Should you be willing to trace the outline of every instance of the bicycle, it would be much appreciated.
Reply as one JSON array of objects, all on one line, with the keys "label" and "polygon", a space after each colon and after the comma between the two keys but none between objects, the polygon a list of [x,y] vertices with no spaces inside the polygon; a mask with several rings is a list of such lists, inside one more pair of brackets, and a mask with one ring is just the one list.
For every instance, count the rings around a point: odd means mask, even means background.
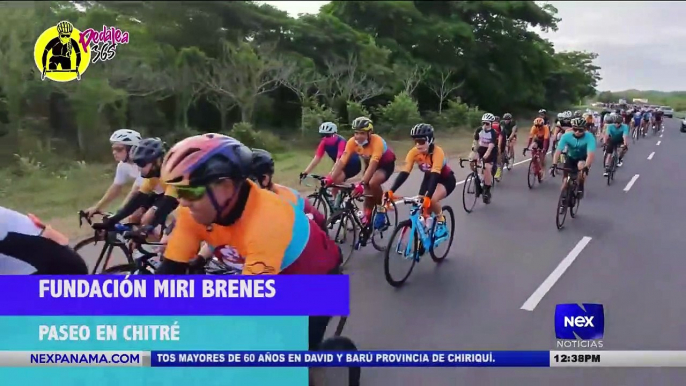
[{"label": "bicycle", "polygon": [[509,171],[511,171],[512,167],[513,167],[515,162],[514,163],[515,158],[514,149],[510,147],[511,141],[510,139],[507,139],[506,142],[505,150],[503,158],[504,167]]},{"label": "bicycle", "polygon": [[[466,178],[463,187],[463,208],[467,213],[471,213],[476,203],[477,199],[484,192],[484,179],[479,176],[478,170],[481,169],[483,174],[484,163],[482,158],[479,166],[475,160],[460,158],[459,162],[461,168],[464,168],[463,162],[470,162],[471,172]],[[483,195],[483,201],[486,205],[491,202]],[[474,195],[473,200],[468,198],[468,195]],[[496,183],[492,183],[491,191],[493,189]],[[492,181],[495,182],[495,181],[492,177]],[[471,204],[467,203],[471,202]]]},{"label": "bicycle", "polygon": [[[123,239],[128,242],[128,252],[133,261],[133,264],[129,263],[117,265],[112,267],[103,269],[102,274],[116,274],[147,275],[154,274],[159,267],[160,261],[154,259],[161,254],[156,251],[148,251],[143,249],[143,245],[155,247],[165,246],[160,242],[151,242],[146,240],[146,235],[134,231],[130,225],[116,224],[114,228],[116,232],[120,232]],[[134,251],[139,253],[134,259]]]},{"label": "bicycle", "polygon": [[656,135],[657,135],[661,128],[662,123],[655,122],[653,125],[653,134]]},{"label": "bicycle", "polygon": [[541,174],[542,173],[541,156],[542,150],[538,148],[534,149],[524,148],[525,155],[527,150],[532,152],[532,157],[529,163],[527,178],[527,182],[529,189],[532,189],[535,184],[536,180],[538,180],[539,184],[542,183],[542,179]]},{"label": "bicycle", "polygon": [[[448,223],[448,214],[450,218],[449,227],[446,234],[437,239],[435,233],[438,222],[434,213],[427,218],[423,212],[424,195],[406,198],[402,198],[403,203],[412,205],[410,211],[410,218],[401,222],[395,229],[389,240],[384,259],[384,269],[386,281],[393,287],[401,287],[409,277],[416,263],[420,261],[421,256],[426,252],[427,246],[431,257],[434,262],[439,263],[445,259],[453,242],[454,234],[453,230],[455,225],[454,214],[450,206],[443,206],[442,209],[447,227]],[[411,261],[408,271],[400,280],[395,280],[392,276],[390,270],[391,249],[397,234],[401,234],[393,251],[407,260]],[[447,248],[445,252],[441,254],[436,253],[436,248],[448,240]],[[425,218],[432,220],[431,229],[427,227]],[[409,237],[403,249],[401,245],[405,235]]]},{"label": "bicycle", "polygon": [[[396,227],[398,223],[397,214],[397,208],[395,202],[389,202],[385,204],[386,210],[384,213],[384,224],[376,229],[374,223],[378,209],[375,205],[367,224],[362,224],[362,214],[354,201],[361,201],[365,198],[371,198],[371,195],[365,195],[355,198],[352,197],[351,193],[354,188],[352,185],[340,184],[334,184],[333,187],[339,188],[344,195],[340,208],[327,219],[327,228],[332,229],[337,226],[331,237],[339,246],[346,243],[349,231],[352,235],[351,250],[343,257],[342,268],[346,265],[355,251],[367,245],[367,242],[371,239],[372,244],[377,251],[383,252],[385,248],[377,238],[382,239],[385,231],[392,227]],[[394,222],[390,220],[389,212],[393,212],[395,217]]]},{"label": "bicycle", "polygon": [[[608,187],[614,179],[614,174],[617,169],[617,165],[619,161],[619,157],[618,152],[616,146],[612,154],[608,171],[607,180]],[[603,160],[604,166],[607,170],[607,166],[605,163],[606,157],[607,155],[605,151],[606,147],[604,145],[603,150]],[[624,148],[622,146],[620,149]]]},{"label": "bicycle", "polygon": [[561,167],[557,165],[553,165],[553,169],[561,170],[568,173],[564,180],[565,188],[561,191],[556,210],[556,225],[558,230],[561,230],[564,226],[567,214],[567,209],[569,209],[569,213],[573,219],[576,217],[582,197],[578,197],[578,176],[579,170]]},{"label": "bicycle", "polygon": [[[115,248],[120,249],[126,258],[129,265],[133,268],[135,263],[126,245],[125,240],[120,240],[116,231],[104,231],[93,228],[94,232],[93,236],[88,237],[78,242],[73,248],[75,252],[79,253],[79,250],[88,245],[95,245],[100,241],[104,241],[104,244],[93,268],[91,274],[97,274],[101,264],[104,258],[103,270],[107,269],[108,264]],[[78,213],[79,228],[83,225],[84,219],[92,228],[94,224],[86,213],[82,209]],[[103,213],[97,212],[96,214],[103,216],[103,219],[111,216],[113,214],[107,213]]]},{"label": "bicycle", "polygon": [[324,215],[324,217],[328,219],[329,215],[333,213],[337,209],[334,200],[334,198],[324,183],[325,176],[309,174],[300,180],[300,184],[309,187],[313,187],[313,186],[304,182],[308,178],[319,180],[319,187],[317,187],[315,192],[308,195],[307,198],[315,209]]}]

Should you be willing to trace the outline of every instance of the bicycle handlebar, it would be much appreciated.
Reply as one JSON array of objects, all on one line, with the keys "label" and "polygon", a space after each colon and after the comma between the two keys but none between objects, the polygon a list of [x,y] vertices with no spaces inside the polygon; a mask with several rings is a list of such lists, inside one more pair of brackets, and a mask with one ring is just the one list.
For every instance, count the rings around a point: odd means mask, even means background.
[{"label": "bicycle handlebar", "polygon": [[462,168],[466,167],[462,164],[465,162],[475,163],[474,167],[479,168],[481,168],[481,166],[476,163],[478,161],[476,160],[467,159],[463,158],[460,158],[459,160],[459,164],[461,168]]}]

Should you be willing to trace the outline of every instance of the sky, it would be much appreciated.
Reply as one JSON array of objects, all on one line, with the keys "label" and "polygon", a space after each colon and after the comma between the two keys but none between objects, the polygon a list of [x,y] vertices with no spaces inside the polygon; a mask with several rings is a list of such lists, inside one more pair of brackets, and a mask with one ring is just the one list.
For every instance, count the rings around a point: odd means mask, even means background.
[{"label": "sky", "polygon": [[[558,32],[538,33],[555,44],[556,50],[582,50],[596,52],[599,56],[594,63],[602,68],[600,74],[602,78],[598,85],[598,89],[616,91],[631,89],[669,91],[686,90],[686,2],[676,1],[672,2],[652,1],[648,2],[558,1],[550,1],[559,10],[557,16],[563,20],[558,23]],[[294,17],[301,13],[316,13],[328,1],[263,1],[287,12]]]}]

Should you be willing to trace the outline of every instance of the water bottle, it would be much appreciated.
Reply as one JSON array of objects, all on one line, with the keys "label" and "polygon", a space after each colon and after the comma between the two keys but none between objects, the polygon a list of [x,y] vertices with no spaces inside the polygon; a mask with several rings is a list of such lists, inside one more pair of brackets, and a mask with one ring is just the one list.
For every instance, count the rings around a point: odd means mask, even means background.
[{"label": "water bottle", "polygon": [[423,226],[425,226],[425,220],[423,215],[420,215],[418,219],[419,223]]},{"label": "water bottle", "polygon": [[426,217],[425,224],[427,230],[431,231],[433,223],[434,218],[432,217],[434,216],[431,216],[427,218]]}]

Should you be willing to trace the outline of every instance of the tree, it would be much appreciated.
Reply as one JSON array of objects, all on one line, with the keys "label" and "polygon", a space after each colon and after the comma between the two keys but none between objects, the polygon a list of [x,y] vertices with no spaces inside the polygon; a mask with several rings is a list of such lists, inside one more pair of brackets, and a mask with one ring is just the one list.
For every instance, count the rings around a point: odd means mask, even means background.
[{"label": "tree", "polygon": [[444,103],[454,91],[461,87],[463,83],[456,84],[451,81],[451,77],[453,76],[453,70],[441,70],[436,77],[436,78],[429,86],[434,93],[439,99],[438,112],[440,115],[442,112],[442,107]]}]

